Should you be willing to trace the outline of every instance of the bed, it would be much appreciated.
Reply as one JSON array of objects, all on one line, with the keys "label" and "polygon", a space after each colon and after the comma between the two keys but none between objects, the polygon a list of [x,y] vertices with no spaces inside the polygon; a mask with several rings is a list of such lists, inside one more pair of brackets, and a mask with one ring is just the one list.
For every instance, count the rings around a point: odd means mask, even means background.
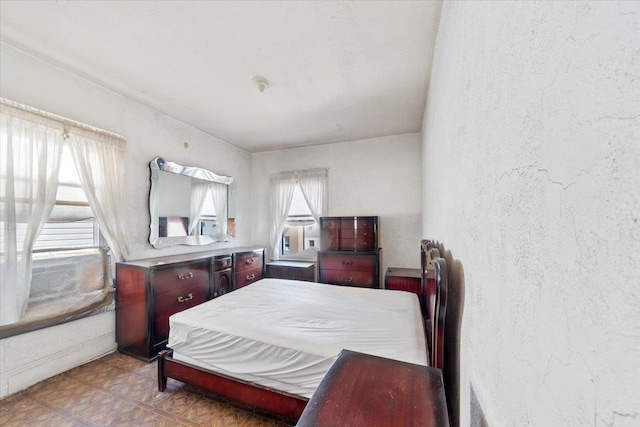
[{"label": "bed", "polygon": [[265,279],[172,316],[170,320],[169,350],[161,353],[158,360],[158,382],[160,391],[165,391],[167,378],[172,378],[266,412],[291,420],[298,419],[310,397],[342,349],[346,349],[417,364],[441,367],[443,320],[446,307],[446,267],[438,252],[428,240],[422,243],[422,296],[400,291],[358,288],[279,279]]}]

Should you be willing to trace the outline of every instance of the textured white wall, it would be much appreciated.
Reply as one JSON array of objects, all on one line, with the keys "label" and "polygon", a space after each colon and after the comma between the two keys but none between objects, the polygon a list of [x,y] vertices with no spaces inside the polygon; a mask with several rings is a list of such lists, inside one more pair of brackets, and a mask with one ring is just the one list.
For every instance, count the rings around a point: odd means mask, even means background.
[{"label": "textured white wall", "polygon": [[[172,118],[110,91],[48,63],[1,44],[0,79],[0,89],[3,97],[122,135],[127,139],[125,155],[125,177],[129,185],[126,189],[127,217],[123,218],[130,230],[132,242],[131,259],[135,259],[213,249],[229,246],[242,246],[250,244],[250,211],[247,207],[250,200],[250,154]],[[235,178],[236,213],[236,240],[229,243],[217,243],[203,247],[178,246],[173,248],[155,249],[148,243],[149,226],[148,196],[150,185],[149,162],[157,156],[185,165],[204,167],[222,175],[229,175]],[[184,148],[183,142],[189,142],[189,149]]]},{"label": "textured white wall", "polygon": [[329,167],[329,215],[335,216],[344,215],[379,215],[380,227],[379,245],[382,249],[382,264],[381,281],[387,266],[404,267],[420,267],[419,253],[421,218],[421,133],[412,133],[364,140],[253,154],[252,176],[253,190],[254,225],[252,229],[253,243],[268,246],[270,222],[269,201],[269,175],[283,171],[324,167]]},{"label": "textured white wall", "polygon": [[[216,249],[228,246],[245,246],[250,244],[250,172],[251,160],[249,154],[168,116],[161,114],[57,67],[16,50],[4,44],[0,44],[0,93],[3,97],[120,134],[127,139],[125,155],[126,199],[127,217],[120,219],[126,222],[133,244],[131,254],[132,259]],[[157,250],[148,243],[149,226],[148,196],[150,184],[149,162],[158,155],[180,164],[205,167],[219,174],[235,176],[234,190],[236,197],[236,240],[229,243],[220,243],[199,247],[182,246]],[[39,334],[40,340],[30,339],[31,333],[0,341],[0,363],[2,382],[2,393],[14,392],[37,381],[58,373],[48,362],[52,354],[60,357],[59,366],[73,367],[97,356],[88,344],[104,334],[104,329],[109,330],[111,343],[108,351],[115,349],[113,316],[96,316],[72,322],[73,328],[48,328],[46,334]],[[68,349],[79,351],[81,356],[57,347],[50,353],[40,351],[51,343],[66,343]],[[42,355],[40,362],[21,357],[31,353]],[[84,340],[68,340],[69,330]],[[39,375],[26,375],[27,371],[36,371]],[[189,148],[185,149],[182,142],[189,142]]]},{"label": "textured white wall", "polygon": [[423,236],[440,240],[464,266],[466,298],[462,335],[462,425],[477,423],[476,414],[469,419],[469,391],[472,386],[490,425],[501,426],[611,426],[638,426],[640,418],[640,2],[444,2],[423,129]]}]

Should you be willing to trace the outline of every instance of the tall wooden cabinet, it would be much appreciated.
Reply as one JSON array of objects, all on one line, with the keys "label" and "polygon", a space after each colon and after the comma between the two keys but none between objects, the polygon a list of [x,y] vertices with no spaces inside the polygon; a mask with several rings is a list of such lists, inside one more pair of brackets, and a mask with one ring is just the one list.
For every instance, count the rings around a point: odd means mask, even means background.
[{"label": "tall wooden cabinet", "polygon": [[369,216],[363,217],[355,216],[353,217],[320,217],[321,239],[321,250],[318,254],[318,282],[331,284],[375,288],[380,288],[380,258],[381,250],[378,246],[378,216]]},{"label": "tall wooden cabinet", "polygon": [[119,263],[116,267],[116,339],[119,351],[146,361],[153,361],[159,352],[166,347],[169,333],[169,317],[173,314],[227,293],[260,279],[264,273],[264,248],[238,248],[240,249],[155,258]]}]

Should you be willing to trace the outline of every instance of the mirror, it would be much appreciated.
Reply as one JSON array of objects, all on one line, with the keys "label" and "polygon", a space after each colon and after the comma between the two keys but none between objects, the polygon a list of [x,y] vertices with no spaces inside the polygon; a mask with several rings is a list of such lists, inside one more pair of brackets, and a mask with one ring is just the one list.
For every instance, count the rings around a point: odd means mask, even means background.
[{"label": "mirror", "polygon": [[235,236],[235,216],[230,206],[233,206],[231,195],[232,177],[218,175],[208,170],[196,167],[182,166],[157,156],[150,164],[151,176],[151,187],[149,199],[150,219],[150,235],[149,242],[156,248],[160,248],[178,245],[205,245],[215,242],[228,241]]}]

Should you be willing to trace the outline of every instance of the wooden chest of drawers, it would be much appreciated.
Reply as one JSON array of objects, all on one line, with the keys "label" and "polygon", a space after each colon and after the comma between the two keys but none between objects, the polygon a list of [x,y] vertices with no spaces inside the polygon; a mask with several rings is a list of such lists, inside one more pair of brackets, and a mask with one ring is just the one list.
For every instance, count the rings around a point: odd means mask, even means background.
[{"label": "wooden chest of drawers", "polygon": [[379,288],[379,250],[371,253],[360,253],[344,251],[322,251],[318,253],[318,281],[324,283],[362,287]]},{"label": "wooden chest of drawers", "polygon": [[238,289],[263,278],[264,274],[264,248],[251,251],[239,252],[234,253],[234,289]]},{"label": "wooden chest of drawers", "polygon": [[264,266],[264,248],[238,248],[219,251],[154,258],[120,263],[116,267],[116,339],[119,351],[142,360],[153,361],[159,352],[166,347],[169,333],[169,317],[173,314],[229,292],[262,278]]},{"label": "wooden chest of drawers", "polygon": [[351,286],[380,288],[380,250],[378,246],[378,216],[354,216],[352,217],[320,217],[321,239],[321,250],[318,254],[318,282]]},{"label": "wooden chest of drawers", "polygon": [[123,263],[117,263],[116,320],[116,339],[119,351],[147,361],[153,360],[161,349],[165,348],[169,331],[168,316],[206,301],[210,298],[210,262],[208,258],[200,260],[168,264],[161,264],[147,268]]}]

